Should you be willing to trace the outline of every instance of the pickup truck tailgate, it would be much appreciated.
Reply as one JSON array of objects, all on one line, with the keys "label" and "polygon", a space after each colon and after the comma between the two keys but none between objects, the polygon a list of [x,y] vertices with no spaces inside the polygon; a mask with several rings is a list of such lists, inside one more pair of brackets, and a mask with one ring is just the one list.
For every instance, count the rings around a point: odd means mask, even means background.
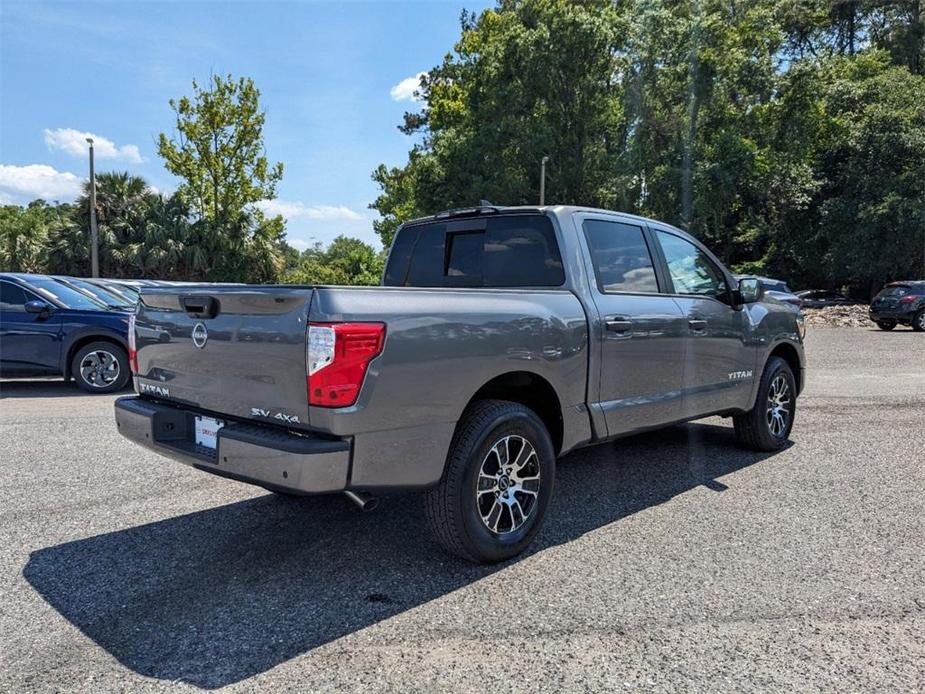
[{"label": "pickup truck tailgate", "polygon": [[142,291],[135,322],[138,369],[136,384],[139,393],[186,404],[220,414],[274,423],[299,428],[308,425],[305,340],[308,313],[313,290],[305,287],[209,285],[177,288],[146,288]]}]

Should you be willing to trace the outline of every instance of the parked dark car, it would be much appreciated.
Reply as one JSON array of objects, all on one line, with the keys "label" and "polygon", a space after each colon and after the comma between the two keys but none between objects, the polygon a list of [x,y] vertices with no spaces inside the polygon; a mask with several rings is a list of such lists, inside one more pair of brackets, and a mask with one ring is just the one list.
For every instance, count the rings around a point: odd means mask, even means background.
[{"label": "parked dark car", "polygon": [[140,290],[136,287],[118,280],[99,278],[80,278],[85,282],[92,284],[117,294],[127,303],[134,307],[138,300]]},{"label": "parked dark car", "polygon": [[792,292],[788,285],[784,281],[766,277],[747,275],[736,275],[737,280],[752,278],[759,281],[763,289],[763,295],[770,298],[790,304],[799,308],[803,305],[803,300]]},{"label": "parked dark car", "polygon": [[124,310],[114,310],[91,295],[50,276],[0,272],[0,377],[62,375],[66,380],[73,378],[81,389],[93,393],[108,393],[123,389],[131,378],[127,337],[131,315]]},{"label": "parked dark car", "polygon": [[65,276],[52,276],[52,278],[61,282],[82,292],[87,293],[105,304],[108,308],[128,312],[133,312],[135,307],[136,300],[130,300],[113,289],[105,287],[85,279]]},{"label": "parked dark car", "polygon": [[888,284],[874,297],[869,309],[869,318],[883,330],[892,330],[899,324],[910,326],[916,331],[920,332],[925,331],[925,281],[901,281]]},{"label": "parked dark car", "polygon": [[831,306],[846,305],[851,305],[857,303],[848,297],[840,293],[830,290],[817,290],[802,290],[794,294],[802,300],[802,306],[808,308],[822,308]]}]

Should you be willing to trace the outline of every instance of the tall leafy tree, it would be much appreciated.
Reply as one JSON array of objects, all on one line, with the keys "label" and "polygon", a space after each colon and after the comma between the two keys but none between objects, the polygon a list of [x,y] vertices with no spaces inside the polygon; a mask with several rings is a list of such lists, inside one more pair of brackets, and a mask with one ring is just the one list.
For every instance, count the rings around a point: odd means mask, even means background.
[{"label": "tall leafy tree", "polygon": [[271,281],[279,276],[285,263],[283,253],[284,223],[281,217],[267,219],[254,203],[274,197],[283,172],[283,163],[271,164],[264,152],[263,128],[266,117],[259,104],[259,91],[250,78],[214,75],[205,88],[193,81],[193,96],[170,101],[176,116],[176,134],[172,137],[162,133],[159,137],[158,150],[168,170],[183,180],[176,193],[193,211],[200,255],[206,261],[201,273],[208,279],[255,281]]},{"label": "tall leafy tree", "polygon": [[243,214],[248,205],[275,197],[276,187],[284,174],[281,161],[271,165],[264,152],[263,130],[266,115],[260,108],[258,90],[250,78],[214,75],[206,88],[193,81],[193,96],[169,101],[176,115],[176,132],[173,138],[162,132],[159,137],[158,151],[169,171],[183,180],[178,191],[200,217],[214,223],[225,223]]}]

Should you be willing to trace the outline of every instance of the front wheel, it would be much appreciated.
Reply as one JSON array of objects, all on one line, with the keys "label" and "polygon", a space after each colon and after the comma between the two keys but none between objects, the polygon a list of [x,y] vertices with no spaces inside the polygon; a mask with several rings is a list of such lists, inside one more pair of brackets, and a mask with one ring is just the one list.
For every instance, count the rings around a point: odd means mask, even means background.
[{"label": "front wheel", "polygon": [[425,494],[425,510],[433,535],[446,551],[475,562],[484,563],[503,561],[519,554],[528,546],[540,529],[552,495],[555,470],[555,454],[548,430],[534,412],[521,404],[497,400],[485,400],[471,406],[460,421],[450,449],[443,477],[438,485]]},{"label": "front wheel", "polygon": [[82,390],[96,394],[112,393],[125,388],[131,376],[130,368],[126,351],[120,346],[109,342],[99,341],[81,347],[74,356],[71,365],[71,375]]},{"label": "front wheel", "polygon": [[733,417],[735,432],[740,444],[747,448],[758,451],[773,451],[782,448],[786,443],[793,425],[796,408],[796,388],[795,379],[789,365],[783,358],[771,357],[764,368],[755,405],[750,411]]},{"label": "front wheel", "polygon": [[891,331],[896,327],[897,323],[894,321],[877,321],[877,324],[880,329],[886,331]]}]

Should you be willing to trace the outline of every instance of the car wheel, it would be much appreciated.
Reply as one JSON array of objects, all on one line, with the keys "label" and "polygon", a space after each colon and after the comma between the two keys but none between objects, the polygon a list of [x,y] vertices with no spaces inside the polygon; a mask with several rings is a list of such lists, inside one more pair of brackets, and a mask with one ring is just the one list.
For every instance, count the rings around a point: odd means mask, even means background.
[{"label": "car wheel", "polygon": [[467,410],[458,426],[452,442],[443,477],[438,485],[425,493],[425,511],[432,533],[445,550],[464,558],[479,563],[499,562],[514,557],[527,547],[540,529],[552,495],[555,471],[555,454],[548,430],[534,412],[521,404],[496,399],[477,402]]},{"label": "car wheel", "polygon": [[745,447],[757,451],[773,451],[782,448],[786,443],[793,425],[796,409],[796,386],[793,374],[788,363],[780,357],[772,357],[766,365],[760,382],[755,406],[748,412],[732,417],[738,442]]},{"label": "car wheel", "polygon": [[891,331],[896,327],[897,323],[894,321],[877,321],[877,324],[880,329],[886,331]]},{"label": "car wheel", "polygon": [[917,312],[913,318],[912,323],[912,327],[914,331],[921,332],[925,332],[925,307]]},{"label": "car wheel", "polygon": [[108,342],[99,341],[91,343],[80,348],[73,357],[71,365],[71,375],[82,390],[96,394],[112,393],[124,389],[131,377],[130,368],[126,351],[121,346]]}]

